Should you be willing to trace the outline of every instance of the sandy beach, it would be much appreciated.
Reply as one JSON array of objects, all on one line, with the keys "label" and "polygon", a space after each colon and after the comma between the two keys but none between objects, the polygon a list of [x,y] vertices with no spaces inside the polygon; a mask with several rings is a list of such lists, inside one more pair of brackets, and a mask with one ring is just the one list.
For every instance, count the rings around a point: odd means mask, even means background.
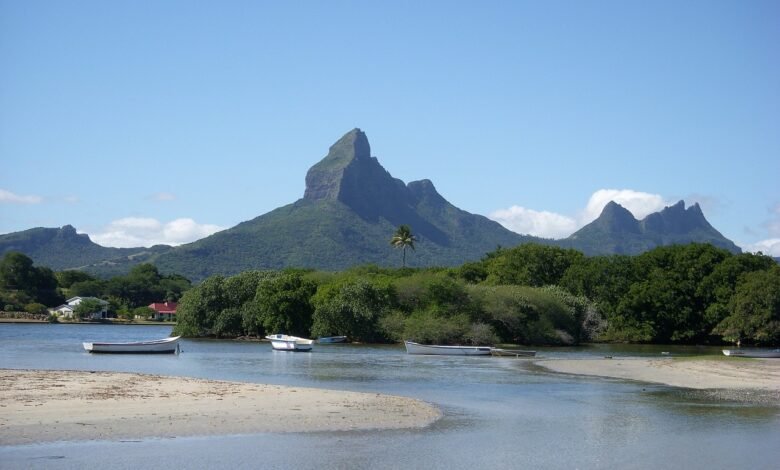
[{"label": "sandy beach", "polygon": [[630,358],[605,359],[545,360],[536,361],[536,364],[556,372],[572,374],[624,379],[696,389],[757,390],[775,392],[780,392],[780,359],[735,359],[731,360],[683,359],[668,358],[658,359]]},{"label": "sandy beach", "polygon": [[415,428],[427,426],[440,417],[440,411],[432,405],[418,400],[387,395],[173,377],[108,372],[19,370],[0,369],[0,446],[67,440],[121,439],[271,432],[293,432]]}]

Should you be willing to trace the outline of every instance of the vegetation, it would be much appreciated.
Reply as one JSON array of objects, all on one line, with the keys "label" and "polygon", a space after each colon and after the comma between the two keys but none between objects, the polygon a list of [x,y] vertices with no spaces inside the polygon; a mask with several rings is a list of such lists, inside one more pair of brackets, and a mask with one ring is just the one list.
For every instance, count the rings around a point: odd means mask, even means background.
[{"label": "vegetation", "polygon": [[415,248],[414,244],[417,238],[412,234],[411,229],[408,225],[400,225],[394,234],[390,242],[391,245],[397,248],[401,248],[403,253],[402,258],[402,267],[406,267],[406,249],[411,248],[414,252]]},{"label": "vegetation", "polygon": [[743,338],[761,343],[772,344],[780,344],[780,278],[780,266],[775,265],[767,270],[751,272],[741,277],[729,302],[730,315],[724,318],[718,325],[715,331],[721,334],[728,340],[739,341]]},{"label": "vegetation", "polygon": [[179,275],[163,276],[151,265],[138,265],[128,275],[102,281],[82,274],[52,273],[49,269],[36,267],[24,255],[9,252],[0,263],[0,301],[9,309],[41,312],[42,298],[78,295],[106,298],[118,312],[143,313],[136,309],[158,299],[180,300],[176,333],[188,336],[258,336],[280,332],[306,336],[346,335],[356,341],[379,342],[409,339],[431,343],[488,344],[573,344],[592,341],[707,344],[738,341],[743,344],[776,345],[780,343],[780,267],[774,259],[758,254],[737,254],[703,243],[656,248],[640,255],[586,257],[576,250],[538,245],[522,245],[510,249],[498,248],[479,261],[452,268],[383,268],[367,264],[339,272],[304,270],[247,271],[234,276],[211,276],[195,287]]},{"label": "vegetation", "polygon": [[131,310],[140,307],[147,306],[153,302],[166,301],[177,301],[185,291],[191,288],[191,281],[179,275],[161,275],[156,267],[150,264],[141,264],[132,268],[127,275],[117,276],[107,280],[101,280],[81,275],[76,277],[82,280],[73,283],[67,288],[63,288],[62,292],[67,293],[67,297],[77,296],[101,298],[110,301],[112,310],[117,312],[124,309]]},{"label": "vegetation", "polygon": [[255,335],[284,332],[307,336],[346,335],[356,341],[377,342],[410,339],[425,343],[462,344],[572,344],[591,341],[658,343],[720,343],[726,341],[761,344],[777,344],[780,340],[780,267],[768,256],[749,254],[737,254],[704,243],[657,248],[638,256],[586,257],[574,250],[540,245],[523,245],[510,249],[498,248],[478,262],[464,264],[460,268],[388,269],[367,264],[334,274],[320,271],[282,271],[250,272],[229,278],[214,276],[185,294],[179,307],[177,334],[226,336]]},{"label": "vegetation", "polygon": [[96,299],[84,299],[76,306],[74,310],[74,314],[77,318],[82,319],[88,319],[94,314],[101,311],[103,307],[102,303]]},{"label": "vegetation", "polygon": [[[163,275],[151,264],[139,264],[132,269],[129,274],[105,280],[98,279],[84,272],[70,270],[54,273],[50,268],[34,266],[30,258],[20,252],[7,252],[0,262],[0,304],[7,311],[24,311],[37,314],[45,314],[48,307],[55,307],[61,304],[68,298],[76,296],[100,298],[109,302],[111,311],[125,318],[133,318],[135,314],[141,313],[148,317],[149,312],[148,305],[156,301],[177,301],[185,291],[191,288],[191,281],[179,275]],[[87,315],[95,311],[82,312]],[[147,310],[138,311],[139,307]]]},{"label": "vegetation", "polygon": [[51,269],[44,267],[34,267],[31,259],[20,252],[7,252],[0,262],[0,303],[6,311],[23,311],[25,305],[37,304],[56,305],[62,301],[63,297],[57,290],[58,285],[56,277]]}]

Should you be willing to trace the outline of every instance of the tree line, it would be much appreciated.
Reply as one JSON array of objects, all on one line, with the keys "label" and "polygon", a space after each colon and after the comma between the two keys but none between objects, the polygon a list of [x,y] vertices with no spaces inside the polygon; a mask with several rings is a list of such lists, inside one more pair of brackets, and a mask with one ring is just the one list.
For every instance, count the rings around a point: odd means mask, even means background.
[{"label": "tree line", "polygon": [[[46,267],[36,267],[30,258],[20,252],[7,252],[0,262],[0,306],[6,311],[24,311],[32,313],[46,313],[48,307],[55,307],[63,303],[67,299],[75,296],[100,298],[109,302],[111,311],[119,316],[131,317],[149,314],[148,305],[153,302],[168,301],[177,301],[192,285],[189,280],[179,275],[163,275],[152,264],[141,264],[134,267],[128,274],[107,279],[99,279],[78,270],[70,270],[55,272]],[[82,302],[85,306],[79,310],[86,311],[95,305]]]},{"label": "tree line", "polygon": [[412,339],[420,342],[450,344],[572,344],[591,341],[653,343],[717,344],[740,341],[745,344],[780,345],[780,265],[772,258],[759,254],[734,254],[705,243],[660,247],[637,256],[620,255],[588,257],[575,250],[526,243],[513,248],[498,248],[481,259],[455,268],[400,269],[360,266],[341,272],[289,269],[278,271],[249,271],[233,276],[211,276],[194,288],[183,276],[160,274],[152,264],[137,265],[129,274],[102,281],[77,271],[57,272],[33,266],[30,259],[19,253],[7,253],[0,263],[0,302],[7,310],[28,308],[32,302],[54,307],[70,296],[92,296],[109,300],[116,311],[130,312],[158,300],[179,300],[177,335],[226,337],[257,336],[280,332],[302,336],[346,335],[356,341],[379,342]]},{"label": "tree line", "polygon": [[607,256],[587,257],[575,250],[526,243],[511,249],[498,248],[480,260],[456,268],[396,269],[362,266],[336,273],[303,270],[253,271],[230,277],[213,276],[182,296],[175,333],[190,336],[210,335],[219,337],[254,336],[281,332],[303,336],[347,335],[355,341],[376,342],[409,339],[430,343],[491,344],[572,344],[588,341],[718,344],[724,342],[776,344],[780,341],[780,266],[771,258],[758,254],[734,254],[707,244],[677,245],[657,248],[638,256]]}]

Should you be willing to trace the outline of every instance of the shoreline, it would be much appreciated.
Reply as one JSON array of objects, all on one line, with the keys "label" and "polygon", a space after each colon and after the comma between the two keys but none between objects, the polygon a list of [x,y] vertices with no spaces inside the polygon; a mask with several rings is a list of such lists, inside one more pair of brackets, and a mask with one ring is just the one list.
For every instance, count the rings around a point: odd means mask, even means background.
[{"label": "shoreline", "polygon": [[0,374],[0,446],[33,444],[42,442],[242,434],[399,429],[427,427],[441,417],[441,411],[433,405],[416,399],[373,393],[352,392],[307,388],[116,372],[1,369]]},{"label": "shoreline", "polygon": [[556,373],[628,380],[667,385],[682,388],[705,390],[755,391],[780,396],[780,359],[751,359],[737,358],[733,359],[665,358],[661,359],[627,358],[606,359],[546,359],[533,361],[536,365]]},{"label": "shoreline", "polygon": [[12,318],[4,317],[0,317],[0,323],[15,324],[40,324],[63,325],[109,325],[124,326],[128,325],[141,326],[176,326],[176,322],[161,322],[145,320],[127,321],[68,321],[62,320],[55,322],[51,322],[46,319],[42,320],[38,319]]}]

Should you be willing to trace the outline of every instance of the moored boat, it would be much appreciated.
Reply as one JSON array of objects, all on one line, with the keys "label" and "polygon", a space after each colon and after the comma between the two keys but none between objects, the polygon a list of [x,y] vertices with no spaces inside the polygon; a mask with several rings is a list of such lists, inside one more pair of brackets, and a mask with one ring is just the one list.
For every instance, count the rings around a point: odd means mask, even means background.
[{"label": "moored boat", "polygon": [[267,335],[265,338],[271,341],[272,346],[274,350],[291,351],[310,351],[313,346],[314,340],[281,334]]},{"label": "moored boat", "polygon": [[499,348],[491,348],[490,352],[492,356],[509,357],[532,357],[536,356],[536,351],[530,350],[505,349]]},{"label": "moored boat", "polygon": [[320,343],[324,344],[343,343],[347,341],[347,336],[332,336],[330,337],[322,337],[318,338],[317,342]]},{"label": "moored boat", "polygon": [[764,358],[780,358],[780,349],[769,350],[753,349],[731,349],[733,350],[724,349],[722,351],[724,355],[734,357]]},{"label": "moored boat", "polygon": [[410,341],[405,341],[404,343],[408,354],[433,355],[466,355],[470,356],[475,355],[491,355],[491,348],[488,346],[455,346],[433,345],[425,345]]},{"label": "moored boat", "polygon": [[179,351],[179,336],[156,340],[132,342],[84,342],[83,346],[85,350],[91,353],[107,353],[130,354],[171,354]]}]

